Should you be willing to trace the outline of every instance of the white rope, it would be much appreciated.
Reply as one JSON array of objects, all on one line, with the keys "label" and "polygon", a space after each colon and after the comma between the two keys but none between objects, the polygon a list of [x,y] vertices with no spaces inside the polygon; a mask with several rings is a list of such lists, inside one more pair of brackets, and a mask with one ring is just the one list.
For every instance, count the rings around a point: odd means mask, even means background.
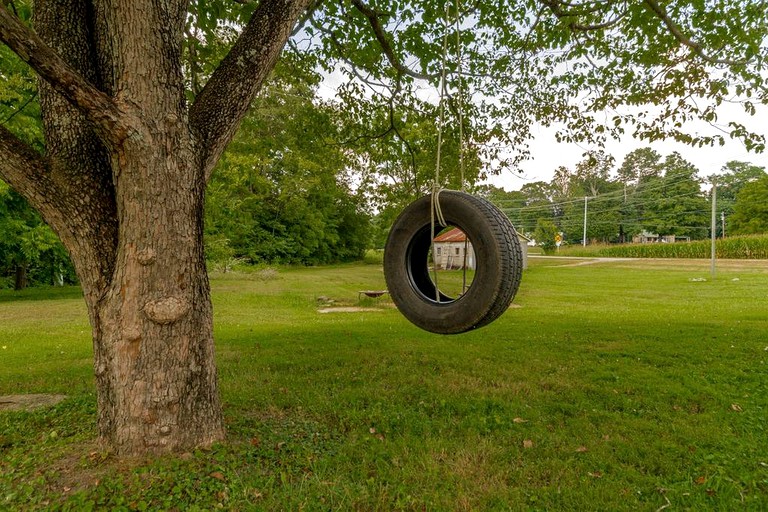
[{"label": "white rope", "polygon": [[447,4],[446,7],[446,18],[445,23],[446,29],[443,38],[443,48],[442,65],[439,92],[439,108],[438,131],[438,135],[436,155],[436,160],[435,177],[433,187],[433,191],[440,186],[441,158],[443,133],[443,128],[445,120],[445,98],[447,94],[446,79],[447,70],[446,65],[448,44],[448,34],[447,30],[448,24],[447,15],[448,17]]},{"label": "white rope", "polygon": [[437,270],[438,264],[434,240],[436,235],[436,220],[442,227],[447,227],[439,202],[439,194],[443,190],[440,184],[442,142],[443,128],[445,116],[446,78],[446,67],[448,40],[448,5],[446,5],[445,31],[443,38],[443,53],[440,83],[440,93],[437,148],[436,153],[436,159],[435,176],[432,188],[431,203],[430,209],[431,217],[431,247],[433,263],[433,280],[436,295],[435,300],[440,304],[440,293],[438,283],[438,274]]},{"label": "white rope", "polygon": [[464,120],[463,111],[463,97],[462,92],[463,80],[462,82],[463,67],[460,20],[459,0],[455,0],[456,16],[457,71],[458,85],[458,106],[459,128],[459,156],[460,178],[460,187],[462,192],[465,192],[464,159],[464,154],[465,146],[464,141],[463,124]]},{"label": "white rope", "polygon": [[[465,146],[463,126],[464,122],[463,109],[463,62],[461,38],[460,15],[460,9],[459,0],[455,0],[456,18],[455,17],[456,29],[457,72],[458,84],[458,106],[459,128],[459,154],[460,184],[462,192],[466,192],[464,169],[464,158]],[[469,240],[465,233],[463,262],[462,265],[462,295],[467,292],[467,264]]]},{"label": "white rope", "polygon": [[439,196],[441,192],[446,189],[440,188],[433,191],[432,198],[432,206],[435,217],[438,224],[442,226],[447,227],[447,223],[443,215],[441,207],[439,200]]},{"label": "white rope", "polygon": [[[440,293],[438,284],[437,271],[438,264],[434,240],[437,233],[435,228],[436,224],[447,228],[447,223],[443,215],[439,199],[440,192],[445,189],[441,188],[440,180],[443,133],[443,129],[445,121],[445,99],[447,95],[447,65],[449,14],[450,6],[446,3],[445,12],[445,30],[443,38],[443,48],[442,65],[440,81],[440,92],[438,130],[435,176],[432,188],[431,205],[430,209],[431,215],[431,245],[433,264],[433,281],[436,293],[436,301],[440,303]],[[464,120],[463,111],[462,79],[463,71],[461,43],[459,0],[455,0],[456,15],[457,59],[458,92],[459,146],[460,190],[465,193],[464,156],[465,149],[463,125]],[[465,235],[465,245],[464,254],[462,295],[466,290],[466,273],[467,251],[468,242]]]}]

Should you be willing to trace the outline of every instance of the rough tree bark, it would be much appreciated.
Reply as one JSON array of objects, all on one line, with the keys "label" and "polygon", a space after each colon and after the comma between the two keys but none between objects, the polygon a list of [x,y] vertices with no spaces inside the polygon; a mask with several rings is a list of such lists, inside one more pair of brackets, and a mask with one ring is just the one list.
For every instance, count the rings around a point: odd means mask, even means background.
[{"label": "rough tree bark", "polygon": [[0,38],[42,76],[40,94],[46,140],[46,155],[37,154],[0,125],[0,176],[31,202],[61,238],[71,256],[81,282],[92,328],[101,438],[119,454],[130,455],[184,450],[223,439],[224,428],[215,369],[211,301],[202,243],[204,189],[212,168],[233,136],[252,99],[276,61],[298,17],[307,7],[309,0],[263,0],[234,47],[190,108],[186,105],[181,67],[181,45],[186,16],[185,0],[38,0],[35,5],[34,31],[20,23],[5,7],[0,6]]}]

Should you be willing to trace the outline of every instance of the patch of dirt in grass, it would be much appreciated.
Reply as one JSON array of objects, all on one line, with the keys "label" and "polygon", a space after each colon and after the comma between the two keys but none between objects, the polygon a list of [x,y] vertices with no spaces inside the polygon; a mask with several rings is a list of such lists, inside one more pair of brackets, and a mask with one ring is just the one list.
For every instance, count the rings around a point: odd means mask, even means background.
[{"label": "patch of dirt in grass", "polygon": [[349,313],[366,312],[370,312],[383,311],[383,308],[359,307],[349,307],[327,307],[319,309],[318,308],[318,312],[322,314],[331,313]]},{"label": "patch of dirt in grass", "polygon": [[113,457],[110,452],[104,449],[97,440],[93,439],[85,442],[74,444],[62,455],[53,457],[45,463],[48,477],[48,484],[52,497],[58,496],[61,501],[66,501],[67,495],[96,487],[104,477],[114,474],[119,469],[131,469],[136,463],[132,461],[121,461]]},{"label": "patch of dirt in grass", "polygon": [[0,396],[0,412],[5,411],[30,411],[41,408],[55,405],[64,400],[67,395],[57,394],[25,394],[23,395],[10,395]]}]

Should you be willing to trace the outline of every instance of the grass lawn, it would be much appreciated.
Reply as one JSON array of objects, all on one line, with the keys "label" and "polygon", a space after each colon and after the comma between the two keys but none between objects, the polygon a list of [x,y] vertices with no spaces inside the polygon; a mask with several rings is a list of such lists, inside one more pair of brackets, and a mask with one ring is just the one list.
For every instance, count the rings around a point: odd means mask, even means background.
[{"label": "grass lawn", "polygon": [[490,326],[459,336],[439,336],[417,330],[382,299],[363,299],[375,311],[319,314],[319,304],[358,305],[357,291],[385,288],[379,265],[353,265],[212,276],[219,374],[229,433],[228,441],[209,450],[148,461],[118,461],[95,443],[95,401],[90,334],[85,307],[77,289],[30,290],[21,294],[0,291],[0,394],[65,393],[70,397],[56,406],[30,412],[0,412],[0,510],[168,510],[602,510],[768,510],[768,262],[724,262],[713,280],[707,261],[604,261],[586,265],[580,260],[534,259],[525,273],[514,307]]}]

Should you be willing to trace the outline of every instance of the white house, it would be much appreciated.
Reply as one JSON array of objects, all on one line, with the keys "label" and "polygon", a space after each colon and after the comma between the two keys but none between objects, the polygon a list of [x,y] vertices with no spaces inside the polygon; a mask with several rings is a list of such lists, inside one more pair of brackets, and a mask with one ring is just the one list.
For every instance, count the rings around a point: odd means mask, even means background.
[{"label": "white house", "polygon": [[[466,261],[466,268],[470,269],[474,269],[476,264],[476,256],[471,241],[467,241],[467,238],[464,232],[458,228],[453,228],[439,235],[434,239],[435,261],[438,270],[455,269],[463,269]],[[518,235],[523,255],[523,269],[527,269],[528,238],[519,233]]]},{"label": "white house", "polygon": [[454,228],[439,235],[434,239],[435,261],[438,270],[453,269],[463,269],[466,262],[466,268],[471,269],[475,269],[475,254],[471,242],[468,241],[464,232],[458,228]]},{"label": "white house", "polygon": [[655,243],[660,242],[664,243],[687,242],[691,241],[689,236],[665,235],[661,237],[657,234],[643,230],[639,235],[634,236],[632,242],[635,243]]}]

